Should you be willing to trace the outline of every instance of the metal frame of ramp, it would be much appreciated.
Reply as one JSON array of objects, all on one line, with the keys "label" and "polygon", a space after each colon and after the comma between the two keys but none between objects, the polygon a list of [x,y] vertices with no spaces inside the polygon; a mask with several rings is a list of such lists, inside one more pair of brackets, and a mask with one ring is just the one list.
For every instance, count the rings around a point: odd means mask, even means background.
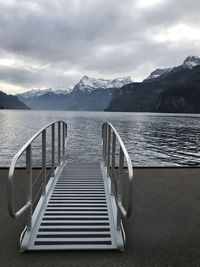
[{"label": "metal frame of ramp", "polygon": [[[133,177],[131,161],[117,132],[111,124],[107,123],[103,124],[102,130],[103,148],[103,157],[104,161],[101,163],[67,163],[65,159],[65,149],[67,133],[67,126],[65,122],[61,121],[56,121],[46,126],[33,136],[16,155],[12,160],[9,172],[8,187],[8,206],[11,217],[16,218],[26,211],[27,215],[27,225],[20,238],[20,247],[21,251],[32,250],[75,250],[114,249],[123,250],[125,242],[125,234],[123,229],[122,218],[130,216],[131,210],[131,205],[130,196],[132,192],[132,181]],[[26,151],[27,189],[27,202],[19,211],[15,212],[13,194],[14,186],[13,181],[16,164],[19,158]],[[33,182],[33,172],[31,146],[33,141],[42,134],[42,164],[41,169]],[[122,176],[124,168],[124,159],[127,161],[128,173],[125,170],[124,174],[128,174],[129,188],[125,195],[126,197],[126,204],[123,203],[123,181]],[[51,166],[47,166],[47,129],[51,129]],[[42,181],[35,198],[33,198],[33,187],[40,177]],[[119,144],[119,164],[116,172],[115,162],[118,154],[117,149],[116,140]],[[34,211],[33,208],[36,198],[39,199]],[[57,162],[55,161],[56,147],[58,148]],[[48,180],[47,169],[50,169],[50,176]],[[55,142],[55,131],[57,131],[57,142]]]}]

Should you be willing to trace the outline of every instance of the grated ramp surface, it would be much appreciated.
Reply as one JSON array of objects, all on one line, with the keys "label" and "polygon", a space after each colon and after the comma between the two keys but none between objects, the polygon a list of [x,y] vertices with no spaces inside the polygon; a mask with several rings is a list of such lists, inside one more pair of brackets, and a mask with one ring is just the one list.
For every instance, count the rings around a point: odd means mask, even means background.
[{"label": "grated ramp surface", "polygon": [[101,168],[99,163],[85,164],[76,163],[78,164],[67,164],[63,170],[47,200],[45,206],[38,219],[28,245],[28,250],[43,250],[92,249],[117,249],[117,242],[109,195],[107,183],[102,175]]}]

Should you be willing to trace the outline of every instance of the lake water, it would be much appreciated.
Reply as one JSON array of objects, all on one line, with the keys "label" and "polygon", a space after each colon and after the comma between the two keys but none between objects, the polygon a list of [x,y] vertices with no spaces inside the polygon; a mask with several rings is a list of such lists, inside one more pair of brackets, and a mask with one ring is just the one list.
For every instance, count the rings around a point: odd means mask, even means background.
[{"label": "lake water", "polygon": [[46,124],[55,120],[65,120],[68,124],[68,132],[67,157],[69,161],[83,161],[87,160],[96,161],[101,159],[101,126],[103,122],[107,121],[111,122],[118,131],[131,157],[134,166],[187,166],[200,165],[200,115],[157,114],[143,113],[122,113],[100,112],[79,112],[57,111],[30,111],[0,110],[0,166],[9,166],[12,158],[15,154],[33,134]]}]

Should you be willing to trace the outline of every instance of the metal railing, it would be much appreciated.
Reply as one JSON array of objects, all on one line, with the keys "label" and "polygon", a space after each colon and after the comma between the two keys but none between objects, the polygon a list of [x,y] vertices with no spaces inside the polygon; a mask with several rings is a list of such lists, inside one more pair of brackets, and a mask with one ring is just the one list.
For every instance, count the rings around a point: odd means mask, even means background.
[{"label": "metal railing", "polygon": [[[132,163],[124,144],[122,140],[117,131],[111,123],[106,122],[102,126],[103,151],[103,157],[104,163],[107,168],[107,174],[111,179],[111,194],[114,194],[116,200],[117,208],[117,227],[120,227],[121,223],[121,218],[122,216],[126,218],[130,217],[132,209],[132,204],[131,197],[132,199],[133,181],[133,170]],[[124,160],[127,164],[128,176],[128,183],[126,192],[123,192],[123,188],[125,181],[125,175]],[[124,207],[123,201],[126,196],[126,207]],[[117,146],[118,144],[119,151],[117,151]]]},{"label": "metal railing", "polygon": [[[32,213],[33,205],[35,201],[39,194],[44,195],[46,194],[46,187],[47,177],[50,173],[47,173],[47,129],[51,128],[50,129],[51,133],[51,153],[50,174],[52,178],[55,174],[56,168],[61,166],[65,156],[65,150],[67,134],[67,124],[63,121],[55,121],[48,124],[38,131],[18,152],[13,158],[9,169],[7,189],[8,191],[8,208],[10,216],[16,219],[26,211],[27,213],[27,229],[30,230],[32,226]],[[25,163],[27,184],[26,182],[26,204],[17,211],[15,211],[14,206],[14,190],[13,181],[17,163],[19,159],[25,152],[26,159]],[[32,143],[40,136],[42,136],[42,145],[41,143],[42,151],[42,155],[41,170],[37,176],[34,183],[32,177],[33,172],[32,159]],[[33,187],[35,183],[40,176],[43,179],[42,184],[37,193],[35,199],[33,199]],[[55,162],[56,149],[57,151],[57,162]],[[57,137],[57,145],[55,142],[55,134]],[[57,131],[57,136],[56,133],[56,129]]]}]

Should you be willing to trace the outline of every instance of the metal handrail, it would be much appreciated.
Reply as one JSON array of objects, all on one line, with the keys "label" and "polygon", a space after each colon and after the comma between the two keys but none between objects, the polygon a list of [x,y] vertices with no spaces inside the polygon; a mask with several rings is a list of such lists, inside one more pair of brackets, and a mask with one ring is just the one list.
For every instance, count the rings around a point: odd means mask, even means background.
[{"label": "metal handrail", "polygon": [[[117,224],[119,227],[121,219],[121,214],[126,218],[130,217],[132,209],[132,202],[131,200],[133,188],[133,171],[132,162],[130,157],[120,136],[117,131],[111,123],[105,122],[102,126],[103,151],[103,157],[105,166],[107,166],[107,171],[111,178],[111,191],[113,191],[113,180],[116,180],[115,164],[116,150],[116,141],[118,141],[120,148],[119,161],[118,178],[116,183],[117,185],[116,200],[117,206],[118,208],[117,213],[118,211],[117,218]],[[122,170],[124,167],[124,157],[127,163],[128,173],[128,183],[129,181],[127,196],[127,208],[124,207],[122,201],[123,197],[122,186],[122,179],[121,174]],[[111,149],[111,138],[112,140],[112,152]]]},{"label": "metal handrail", "polygon": [[[27,220],[27,227],[31,229],[32,205],[33,204],[32,197],[32,189],[33,185],[32,180],[32,144],[35,139],[42,134],[42,173],[44,178],[43,195],[47,194],[46,193],[46,177],[47,179],[46,172],[46,131],[51,125],[51,154],[52,158],[51,161],[51,165],[52,177],[55,173],[55,125],[58,124],[58,168],[61,164],[61,156],[64,160],[65,153],[65,149],[67,134],[67,124],[63,121],[59,120],[50,123],[45,126],[32,136],[27,142],[17,153],[13,158],[11,162],[9,170],[7,187],[8,195],[8,210],[11,217],[17,218],[21,215],[28,209],[29,209]],[[25,205],[17,211],[14,210],[13,187],[13,179],[16,167],[16,164],[18,160],[25,151],[26,153],[26,167],[28,179],[27,194],[27,201]],[[62,134],[62,139],[61,136],[61,124],[63,129]],[[62,141],[62,157],[61,154],[61,139]]]}]

